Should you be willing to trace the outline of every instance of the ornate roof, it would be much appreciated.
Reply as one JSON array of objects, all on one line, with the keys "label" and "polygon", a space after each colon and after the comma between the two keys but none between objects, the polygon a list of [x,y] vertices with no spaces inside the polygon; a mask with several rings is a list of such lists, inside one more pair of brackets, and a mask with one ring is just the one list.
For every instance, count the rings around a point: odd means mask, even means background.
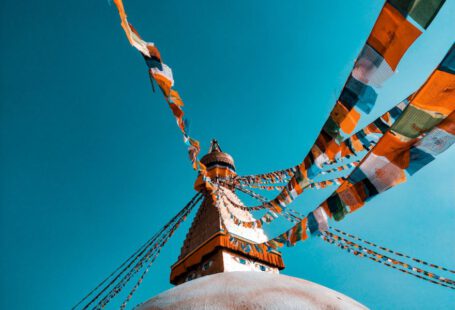
[{"label": "ornate roof", "polygon": [[222,151],[216,139],[212,139],[211,144],[209,151],[210,152],[201,158],[201,162],[208,168],[209,168],[216,165],[227,166],[233,170],[235,171],[235,166],[234,161],[231,155]]}]

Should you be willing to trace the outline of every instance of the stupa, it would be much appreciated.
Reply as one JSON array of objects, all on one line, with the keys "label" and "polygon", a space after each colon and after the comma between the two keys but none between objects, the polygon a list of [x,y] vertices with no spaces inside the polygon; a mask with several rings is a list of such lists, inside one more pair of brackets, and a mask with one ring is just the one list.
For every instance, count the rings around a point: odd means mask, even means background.
[{"label": "stupa", "polygon": [[[297,278],[281,275],[279,271],[285,268],[280,251],[258,251],[250,247],[243,247],[238,244],[265,242],[268,238],[260,225],[246,228],[233,222],[234,217],[243,221],[254,221],[252,214],[245,208],[233,208],[232,204],[243,206],[242,202],[235,193],[235,189],[228,186],[221,186],[222,198],[215,202],[211,195],[206,194],[204,200],[195,217],[182,247],[177,262],[171,266],[170,282],[177,286],[156,296],[140,305],[138,309],[146,310],[155,309],[367,309],[363,305],[342,294],[317,284]],[[217,179],[236,177],[235,164],[232,156],[222,151],[217,141],[213,139],[209,151],[200,161],[206,166],[208,178]],[[199,175],[195,183],[195,190],[205,193],[204,179]],[[240,239],[245,242],[235,242]]]}]

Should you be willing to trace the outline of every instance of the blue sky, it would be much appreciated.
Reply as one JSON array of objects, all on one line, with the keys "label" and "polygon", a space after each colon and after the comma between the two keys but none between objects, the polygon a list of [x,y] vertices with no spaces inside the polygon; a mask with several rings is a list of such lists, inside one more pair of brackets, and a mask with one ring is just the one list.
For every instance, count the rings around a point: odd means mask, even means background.
[{"label": "blue sky", "polygon": [[[195,177],[175,122],[161,95],[152,93],[144,62],[126,40],[115,8],[106,1],[23,1],[2,0],[1,18],[0,121],[0,280],[0,309],[67,309],[107,275],[179,210],[194,194],[192,187]],[[138,1],[124,1],[130,20],[145,39],[155,42],[161,51],[163,60],[173,68],[176,86],[186,104],[185,110],[191,122],[191,134],[201,141],[205,152],[211,138],[216,137],[224,150],[234,155],[239,174],[259,173],[289,167],[301,161],[313,142],[332,107],[382,6],[382,1],[189,1]],[[335,226],[380,244],[447,267],[455,267],[454,205],[455,181],[454,151],[453,147],[407,182],[385,193]],[[287,274],[313,281],[344,293],[374,309],[446,309],[455,307],[453,292],[346,253],[316,238],[283,251]],[[455,1],[447,1],[434,22],[406,54],[396,73],[380,91],[377,106],[363,124],[387,110],[420,86],[446,53],[455,38]],[[188,227],[188,220],[167,245],[132,301],[133,305],[169,288],[170,265],[175,262]],[[295,202],[294,208],[304,213],[314,208],[332,189],[304,194]],[[285,227],[270,227],[270,235],[283,231]]]}]

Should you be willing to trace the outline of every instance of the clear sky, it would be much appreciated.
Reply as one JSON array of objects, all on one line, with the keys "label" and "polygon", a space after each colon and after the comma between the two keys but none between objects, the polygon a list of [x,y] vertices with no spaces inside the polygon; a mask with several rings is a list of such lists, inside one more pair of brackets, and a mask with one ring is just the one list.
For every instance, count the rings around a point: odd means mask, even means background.
[{"label": "clear sky", "polygon": [[[156,231],[194,195],[192,187],[195,176],[174,120],[160,93],[152,93],[144,62],[126,40],[115,7],[105,0],[69,1],[54,0],[32,1],[1,0],[0,21],[1,47],[0,106],[0,309],[68,309]],[[205,152],[212,137],[219,139],[222,148],[234,156],[239,174],[261,173],[292,166],[300,162],[312,144],[327,117],[382,6],[383,1],[176,1],[124,0],[130,20],[145,39],[157,43],[165,62],[173,68],[176,86],[185,102],[193,136],[200,140]],[[447,267],[455,268],[455,182],[454,147],[408,181],[383,194],[335,226],[380,244]],[[317,239],[313,239],[283,251],[286,268],[283,273],[313,281],[344,293],[374,309],[446,309],[455,307],[453,291],[417,279],[364,259],[355,257]],[[363,124],[387,110],[418,88],[447,52],[455,37],[455,1],[448,0],[431,26],[408,51],[394,76],[380,90],[377,106]],[[188,227],[188,221],[169,242],[131,302],[131,306],[169,288],[170,265],[175,262]],[[332,189],[304,194],[293,204],[294,208],[304,213],[314,208]],[[269,228],[270,236],[289,226]]]}]

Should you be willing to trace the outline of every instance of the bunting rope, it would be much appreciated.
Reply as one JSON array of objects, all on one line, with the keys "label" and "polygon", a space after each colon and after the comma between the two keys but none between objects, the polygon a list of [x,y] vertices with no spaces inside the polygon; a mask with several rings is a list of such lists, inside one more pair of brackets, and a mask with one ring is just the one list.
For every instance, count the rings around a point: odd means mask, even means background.
[{"label": "bunting rope", "polygon": [[359,257],[364,257],[376,262],[382,264],[386,266],[400,271],[406,274],[408,274],[423,280],[428,281],[434,284],[440,285],[445,287],[452,288],[452,286],[430,279],[415,273],[411,272],[410,271],[394,265],[388,262],[374,256],[371,256],[365,253],[352,249],[348,246],[340,242],[338,242],[334,239],[331,239],[326,236],[321,236],[321,239],[331,244],[335,245],[341,249],[346,250],[347,252]]},{"label": "bunting rope", "polygon": [[[381,254],[328,231],[328,219],[333,218],[338,221],[360,208],[370,199],[392,187],[406,181],[406,174],[412,175],[433,160],[455,142],[455,45],[421,88],[406,100],[390,110],[363,129],[348,137],[355,129],[360,119],[372,111],[376,103],[378,88],[392,76],[406,51],[431,23],[445,1],[435,0],[429,6],[418,0],[409,5],[408,1],[387,0],[384,5],[364,46],[354,63],[353,68],[328,118],[313,145],[301,164],[295,167],[265,174],[236,177],[230,185],[260,201],[263,205],[245,208],[250,211],[266,209],[297,222],[290,230],[262,244],[247,243],[244,247],[269,250],[284,246],[291,246],[308,238],[308,232],[320,235],[326,242],[332,242],[347,251],[436,284],[455,289],[455,282]],[[143,56],[148,67],[151,83],[157,82],[175,118],[184,138],[194,169],[206,177],[206,168],[198,159],[200,148],[199,142],[190,137],[182,108],[183,102],[174,86],[172,70],[162,61],[160,53],[153,43],[144,42],[133,27],[128,23],[122,0],[114,0],[120,16],[122,26],[129,41]],[[202,197],[202,194],[189,208],[152,238],[81,301],[75,308],[103,287],[99,293],[86,305],[85,309],[101,297],[95,308],[102,308],[121,291],[134,275],[145,269],[121,306],[124,309],[168,239]],[[335,184],[341,185],[318,207],[305,217],[286,207],[308,188],[322,188]],[[354,168],[349,176],[314,182],[315,177],[323,174],[334,173]],[[282,190],[272,201],[247,188]],[[220,184],[216,183],[216,189],[211,194],[218,208],[221,200]],[[383,251],[400,256],[431,267],[438,266],[385,250],[379,247]],[[352,163],[342,164],[342,160],[362,156]],[[339,167],[327,167],[334,164],[341,164]],[[366,151],[364,157],[359,153]],[[108,295],[102,295],[109,289]],[[118,280],[125,271],[125,276]]]},{"label": "bunting rope", "polygon": [[[317,208],[308,214],[306,220],[299,223],[289,230],[267,242],[274,247],[293,246],[296,241],[307,239],[306,229],[309,229],[312,233],[316,231],[324,231],[328,229],[327,218],[333,218],[337,221],[342,220],[346,215],[355,211],[364,206],[365,202],[406,180],[406,172],[411,176],[431,162],[440,154],[447,150],[455,141],[455,78],[455,45],[454,43],[442,61],[419,90],[412,97],[408,106],[375,146],[364,158],[343,183]],[[295,237],[296,233],[301,236]]]},{"label": "bunting rope", "polygon": [[340,143],[353,131],[364,114],[369,114],[375,105],[377,97],[377,89],[392,76],[406,51],[431,23],[445,1],[441,0],[436,0],[434,4],[427,7],[423,1],[415,2],[411,6],[395,0],[387,0],[384,5],[364,46],[357,59],[336,103],[310,151],[304,159],[287,185],[273,201],[277,205],[283,205],[291,203],[294,199],[302,193],[307,184],[307,179],[312,178],[319,173],[323,165],[334,160],[340,152]]},{"label": "bunting rope", "polygon": [[74,306],[72,308],[73,310],[75,309],[90,296],[109,280],[115,274],[121,269],[130,261],[135,257],[145,248],[158,237],[159,233],[157,233],[150,239],[139,248],[126,260],[118,267],[106,278],[93,289],[85,296]]},{"label": "bunting rope", "polygon": [[236,186],[235,188],[246,194],[247,194],[252,197],[264,203],[268,203],[269,202],[268,199],[261,195],[247,188],[246,186],[240,185],[241,186]]},{"label": "bunting rope", "polygon": [[266,205],[264,204],[260,206],[256,207],[250,207],[243,205],[241,205],[232,200],[229,196],[226,196],[226,197],[232,205],[239,209],[247,211],[257,211],[261,210],[268,209]]},{"label": "bunting rope", "polygon": [[339,229],[329,226],[329,229],[333,230],[345,236],[372,246],[389,253],[394,254],[398,256],[413,260],[414,261],[421,264],[437,269],[452,273],[455,273],[455,270],[451,270],[449,269],[435,264],[429,263],[423,260],[416,258],[410,256],[390,249],[385,247],[380,246],[372,242],[363,239],[359,237],[345,232]]},{"label": "bunting rope", "polygon": [[[101,289],[88,303],[84,305],[82,309],[87,309],[109,289],[112,288],[94,307],[94,309],[99,309],[105,306],[110,300],[116,296],[131,278],[135,274],[140,270],[143,265],[144,261],[153,255],[157,256],[157,248],[159,254],[159,249],[163,246],[198,203],[202,199],[203,195],[200,192],[193,197],[183,209],[179,212],[151,238],[132,255],[117,268],[106,278],[75,305],[72,309],[76,309],[85,301],[96,293],[104,284],[110,280],[110,282]],[[120,278],[125,272],[127,274]]]},{"label": "bunting rope", "polygon": [[[333,165],[339,164],[343,161],[357,155],[362,151],[368,151],[372,149],[384,134],[398,118],[407,106],[412,95],[388,111],[360,130],[350,137],[346,139],[340,144],[338,153],[332,161],[327,161],[319,171],[313,174],[313,178],[322,175],[345,171],[358,166],[362,158],[360,158],[348,163],[333,167]],[[276,204],[278,203],[282,206],[290,203],[307,188],[312,188],[321,189],[334,184],[338,184],[345,180],[341,178],[336,180],[318,183],[311,181],[307,176],[303,176],[302,173],[294,173],[294,177],[300,177],[284,186],[280,195],[269,202]],[[300,192],[296,190],[296,186],[302,186],[306,183],[307,187],[302,188]]]},{"label": "bunting rope", "polygon": [[[360,130],[351,136],[347,138],[339,145],[339,149],[333,159],[324,163],[322,167],[338,164],[342,161],[358,155],[363,151],[370,151],[383,135],[390,127],[396,119],[400,116],[404,109],[409,103],[408,99],[412,97],[411,95],[388,111]],[[295,172],[299,166],[294,167],[266,174],[241,176],[237,176],[235,180],[250,187],[254,187],[261,189],[268,189],[267,186],[260,186],[260,184],[272,184],[288,182],[290,177],[294,176]],[[326,174],[343,171],[357,166],[361,159],[358,159],[349,163],[328,169],[326,168],[321,168],[320,174]],[[279,185],[274,187],[283,189],[284,185]],[[276,175],[285,175],[288,177],[276,177]]]},{"label": "bunting rope", "polygon": [[[354,66],[337,102],[314,145],[308,155],[299,167],[287,171],[282,175],[278,172],[271,174],[270,178],[277,179],[293,176],[291,180],[277,197],[275,203],[282,206],[289,203],[304,191],[307,176],[315,175],[323,164],[333,161],[342,150],[343,145],[339,144],[345,134],[352,132],[361,117],[361,112],[369,114],[375,104],[377,96],[375,89],[381,86],[393,73],[404,54],[409,47],[429,25],[445,1],[439,0],[437,5],[426,7],[423,15],[420,3],[407,7],[394,0],[388,0],[384,5],[365,45],[355,62]],[[126,36],[130,42],[145,58],[152,78],[157,81],[176,118],[185,139],[189,144],[190,152],[194,168],[204,172],[205,168],[198,162],[199,143],[188,136],[181,108],[183,103],[177,92],[172,89],[174,83],[171,70],[161,60],[160,54],[153,43],[144,42],[127,20],[126,14],[121,0],[115,0]],[[362,142],[365,132],[361,132],[362,136],[355,135],[345,143],[345,149],[354,154],[356,150],[352,142]],[[364,145],[365,149],[370,149],[372,145]],[[300,171],[300,176],[295,176],[295,171]]]},{"label": "bunting rope", "polygon": [[121,25],[131,45],[137,49],[144,58],[149,71],[149,76],[153,88],[153,81],[156,81],[162,92],[172,112],[183,135],[184,141],[188,148],[188,153],[194,169],[204,174],[206,171],[205,166],[199,161],[198,156],[200,149],[200,143],[196,140],[190,137],[188,131],[188,123],[184,116],[184,112],[182,108],[184,104],[178,92],[173,88],[174,84],[172,69],[162,62],[161,55],[154,43],[144,41],[139,35],[132,25],[128,22],[127,17],[122,0],[113,0],[116,6],[120,16],[121,21]]},{"label": "bunting rope", "polygon": [[347,214],[355,211],[363,206],[366,201],[394,186],[406,181],[406,173],[411,176],[432,161],[440,154],[449,148],[455,141],[455,81],[455,45],[453,45],[441,63],[424,84],[412,97],[409,104],[404,111],[371,151],[367,154],[346,180],[324,203],[324,207],[329,215],[333,216],[336,220],[340,220]]},{"label": "bunting rope", "polygon": [[[103,308],[122,290],[135,274],[141,270],[145,263],[149,260],[154,260],[157,256],[162,248],[173,234],[180,224],[185,220],[187,216],[193,209],[202,198],[204,196],[199,193],[190,202],[178,215],[176,222],[171,225],[168,225],[170,228],[167,233],[161,235],[160,240],[152,246],[150,247],[148,251],[139,261],[108,293],[101,301],[99,301],[95,309],[101,309]],[[133,290],[125,301],[125,305],[132,296]]]},{"label": "bunting rope", "polygon": [[455,281],[446,278],[419,268],[414,267],[411,265],[379,253],[370,249],[368,249],[360,245],[327,231],[321,233],[320,237],[324,240],[350,252],[357,256],[369,258],[379,263],[381,263],[389,267],[393,266],[400,271],[416,276],[419,278],[430,282],[436,284],[453,289],[455,289]]},{"label": "bunting rope", "polygon": [[[394,72],[398,64],[408,48],[422,33],[429,25],[438,12],[445,0],[436,0],[437,5],[422,8],[420,2],[408,7],[404,6],[395,0],[388,0],[383,7],[367,41],[354,64],[352,71],[329,117],[311,150],[298,169],[307,171],[314,162],[319,168],[324,163],[334,158],[338,143],[343,140],[343,135],[352,133],[360,119],[362,113],[369,114],[375,104],[377,96],[375,89],[381,86]],[[120,16],[122,27],[131,45],[137,49],[143,56],[149,69],[149,73],[153,86],[153,79],[157,82],[176,119],[185,141],[188,145],[190,158],[193,164],[193,168],[205,174],[205,168],[198,159],[200,148],[199,142],[189,136],[182,108],[183,101],[177,91],[173,89],[174,81],[172,71],[167,65],[162,62],[160,53],[153,43],[144,41],[128,21],[122,0],[114,0]]]},{"label": "bunting rope", "polygon": [[[280,214],[275,213],[274,211],[269,209],[265,214],[258,219],[250,220],[246,221],[240,219],[231,211],[230,206],[237,208],[244,211],[250,211],[252,210],[234,201],[228,194],[231,191],[226,191],[225,187],[217,183],[209,182],[218,189],[216,193],[218,201],[224,201],[223,205],[227,211],[229,216],[235,225],[240,226],[240,225],[246,228],[254,228],[261,227],[265,224],[269,224],[281,215],[287,220],[294,223],[301,221],[301,214],[296,211],[289,208],[287,210],[283,210]],[[257,194],[257,199],[265,199],[261,195]]]},{"label": "bunting rope", "polygon": [[[344,182],[345,178],[346,177],[338,177],[330,179],[317,181],[310,181],[309,186],[307,187],[312,188],[320,189],[335,184],[340,185],[343,180]],[[286,186],[278,185],[273,185],[267,186],[255,184],[251,184],[245,185],[240,185],[244,188],[254,189],[258,189],[270,191],[275,190],[281,190]],[[333,172],[342,170],[346,169],[342,169],[338,170],[335,167]],[[348,167],[348,165],[345,165],[341,167],[344,168],[344,166]]]},{"label": "bunting rope", "polygon": [[[93,299],[89,301],[89,303],[84,306],[83,309],[87,309],[92,304],[110,287],[115,284],[115,281],[133,265],[135,261],[141,257],[145,252],[156,240],[164,231],[163,229],[160,233],[158,233],[147,242],[147,246],[142,248],[140,252],[131,260],[127,260],[120,266],[124,266],[127,262],[129,264],[123,268],[117,276],[96,295]],[[121,268],[119,267],[109,276],[104,280],[94,289],[87,295],[75,306],[71,309],[76,309],[79,305],[89,297],[96,291],[105,283]]]},{"label": "bunting rope", "polygon": [[150,260],[154,260],[158,254],[160,249],[163,247],[166,242],[169,235],[165,233],[160,239],[158,243],[153,247],[147,251],[147,252],[138,262],[133,268],[129,270],[127,274],[114,286],[111,289],[97,304],[94,309],[103,309],[113,298],[117,296],[120,292],[129,282],[133,277],[136,274],[143,268],[144,264]]},{"label": "bunting rope", "polygon": [[133,295],[136,291],[142,282],[147,273],[148,273],[151,266],[159,254],[161,250],[161,248],[160,248],[157,253],[158,254],[154,255],[152,260],[150,260],[146,268],[146,269],[140,277],[139,279],[127,297],[122,304],[120,308],[122,310],[126,308],[127,304],[131,299]]},{"label": "bunting rope", "polygon": [[[146,276],[155,260],[157,258],[161,251],[162,247],[164,244],[164,242],[156,251],[151,259],[149,259],[145,269],[136,283],[126,298],[123,302],[120,308],[122,310],[126,308],[127,304],[131,299],[134,294],[142,283],[145,276]],[[173,232],[167,237],[169,238],[172,236]]]},{"label": "bunting rope", "polygon": [[[247,207],[251,210],[260,210],[265,208],[274,210],[278,213],[281,213],[287,206],[287,204],[284,204],[278,207],[274,204],[274,201],[271,201],[255,192],[250,189],[251,188],[270,190],[275,189],[274,187],[269,188],[264,186],[237,184],[233,184],[237,189],[243,192],[260,201],[262,204],[257,206]],[[322,189],[335,184],[339,185],[346,180],[346,177],[336,177],[334,178],[317,181],[308,180],[307,188],[311,188]],[[358,164],[353,164],[355,166]]]},{"label": "bunting rope", "polygon": [[242,183],[249,184],[256,183],[260,184],[273,183],[279,183],[286,182],[295,174],[296,167],[291,167],[293,168],[289,168],[268,173],[254,175],[236,176],[235,180]]},{"label": "bunting rope", "polygon": [[357,167],[361,159],[359,159],[352,162],[347,163],[342,165],[321,171],[320,175],[324,175],[333,173],[338,172],[349,169],[349,168],[353,168]]},{"label": "bunting rope", "polygon": [[[303,217],[300,213],[288,207],[278,208],[273,207],[273,205],[270,205],[266,204],[268,209],[274,213],[270,214],[275,218],[277,218],[276,214],[282,215],[288,219],[292,222],[300,221]],[[244,187],[241,186],[236,188],[256,199],[263,202],[267,202],[267,199],[261,195],[254,192]],[[269,223],[274,219],[272,219],[268,217],[266,221],[264,222]],[[250,207],[249,210],[253,210]]]},{"label": "bunting rope", "polygon": [[[363,151],[368,151],[372,149],[387,130],[389,129],[402,113],[409,103],[409,99],[415,94],[409,95],[409,97],[402,101],[369,124],[341,142],[336,153],[335,154],[333,159],[329,160],[323,164],[323,167],[327,165],[339,163],[342,160],[351,158],[352,156],[356,156]],[[360,162],[359,158],[356,162]]]},{"label": "bunting rope", "polygon": [[[409,102],[408,100],[412,95],[405,100],[401,102],[385,113],[363,128],[344,140],[339,146],[339,150],[333,159],[324,163],[323,167],[330,165],[334,165],[359,154],[362,151],[370,151],[383,135],[390,127],[393,123],[401,114]],[[278,183],[289,182],[289,178],[294,176],[295,172],[299,166],[294,167],[270,173],[255,175],[239,176],[235,177],[235,180],[250,187],[254,185],[258,188],[263,189],[260,184],[274,184]],[[361,159],[360,159],[332,168],[321,168],[320,174],[326,174],[343,171],[357,166]],[[283,189],[285,185],[279,185],[274,187]],[[275,177],[279,175],[282,177]]]},{"label": "bunting rope", "polygon": [[[354,156],[358,156],[361,151],[368,151],[372,149],[383,135],[400,115],[409,103],[408,99],[412,97],[411,95],[388,111],[360,130],[353,135],[345,139],[339,146],[339,151],[333,160],[326,162],[315,177],[319,174],[323,175],[337,172],[346,171],[349,169],[357,167],[361,158],[355,160],[351,162],[334,167],[324,168],[330,165],[332,166],[341,163],[341,162]],[[294,175],[297,168],[293,167],[285,170],[272,172],[271,174],[252,175],[243,177],[236,177],[235,180],[251,188],[270,190],[285,190],[285,184],[276,185],[274,184],[289,180],[284,178],[280,179],[274,178],[275,174],[293,172],[290,176]],[[334,180],[318,183],[314,182],[310,184],[309,188],[321,189],[334,184],[341,185],[342,177]]]},{"label": "bunting rope", "polygon": [[[289,212],[290,209],[287,207],[277,207],[269,203],[266,198],[261,195],[254,192],[248,189],[244,186],[236,186],[236,188],[243,192],[260,201],[265,205],[268,210],[273,212],[266,213],[263,219],[265,223],[270,223],[277,218],[276,214],[281,215],[290,221],[295,222],[300,220],[299,213],[295,211],[298,215],[295,215]],[[257,207],[252,207],[251,210],[255,208]]]},{"label": "bunting rope", "polygon": [[247,187],[254,189],[260,189],[270,191],[277,190],[281,190],[285,187],[282,185],[268,185],[252,184],[248,184]]},{"label": "bunting rope", "polygon": [[268,210],[260,219],[256,219],[249,221],[245,221],[238,218],[232,211],[229,206],[233,206],[224,191],[220,190],[221,196],[219,199],[223,200],[223,205],[225,209],[226,209],[228,213],[230,218],[231,218],[235,225],[240,226],[240,225],[246,228],[251,228],[262,227],[263,223],[267,223],[272,221],[274,218],[279,216],[274,213]]},{"label": "bunting rope", "polygon": [[368,254],[373,255],[377,258],[390,262],[395,265],[399,265],[403,267],[426,276],[432,278],[450,285],[454,285],[455,281],[446,278],[419,268],[414,267],[397,259],[392,258],[383,254],[377,252],[364,246],[358,244],[352,241],[346,239],[329,231],[327,231],[322,233],[328,235],[336,240],[340,240],[344,243],[352,247],[360,250]]},{"label": "bunting rope", "polygon": [[[230,243],[234,245],[239,246],[245,253],[249,253],[253,247],[258,253],[262,253],[269,250],[265,244],[257,244],[236,238],[231,235],[228,226],[225,222],[225,218],[221,215],[221,223],[224,231],[225,231],[230,235],[229,240]],[[222,193],[222,187],[218,184],[214,184],[213,190],[211,195],[217,209],[221,211],[220,203],[222,202],[220,193]]]}]

